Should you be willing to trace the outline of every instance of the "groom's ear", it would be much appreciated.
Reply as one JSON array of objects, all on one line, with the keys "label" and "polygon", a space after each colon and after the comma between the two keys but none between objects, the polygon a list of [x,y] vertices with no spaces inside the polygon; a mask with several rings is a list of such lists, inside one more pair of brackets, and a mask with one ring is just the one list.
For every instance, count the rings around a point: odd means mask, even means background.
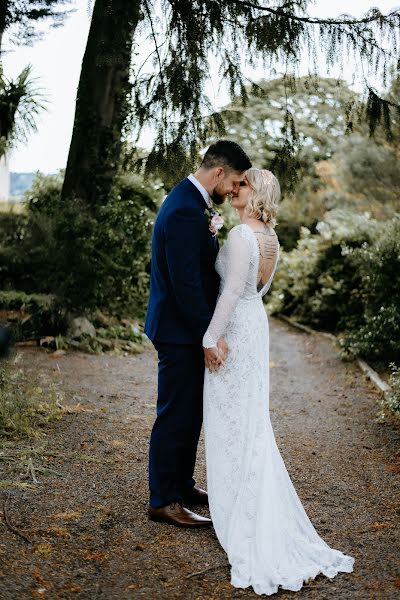
[{"label": "groom's ear", "polygon": [[219,178],[224,172],[224,171],[223,167],[217,167],[215,170],[215,177]]}]

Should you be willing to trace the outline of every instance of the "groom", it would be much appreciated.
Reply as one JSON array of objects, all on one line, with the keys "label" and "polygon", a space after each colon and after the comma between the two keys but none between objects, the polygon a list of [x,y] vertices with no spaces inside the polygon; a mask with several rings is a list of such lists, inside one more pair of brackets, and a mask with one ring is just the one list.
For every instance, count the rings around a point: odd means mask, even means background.
[{"label": "groom", "polygon": [[[202,338],[211,320],[216,303],[219,287],[219,277],[213,268],[219,248],[217,238],[208,230],[212,203],[222,204],[227,194],[236,194],[245,172],[252,164],[240,146],[232,141],[220,140],[209,147],[198,170],[179,183],[165,199],[158,213],[153,230],[150,294],[146,319],[145,331],[159,354],[157,416],[151,435],[149,457],[149,481],[150,493],[149,518],[183,527],[202,527],[211,525],[211,521],[192,512],[183,505],[208,504],[207,493],[196,486],[193,477],[197,447],[203,416],[203,381],[205,365],[202,344]],[[217,349],[211,348],[206,351],[207,364],[219,365],[227,353],[226,343],[221,338]]]}]

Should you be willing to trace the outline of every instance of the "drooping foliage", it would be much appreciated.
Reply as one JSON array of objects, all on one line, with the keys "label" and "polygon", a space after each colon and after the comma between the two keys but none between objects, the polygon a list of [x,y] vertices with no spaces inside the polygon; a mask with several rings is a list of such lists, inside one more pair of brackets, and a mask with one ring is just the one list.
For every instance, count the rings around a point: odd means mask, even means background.
[{"label": "drooping foliage", "polygon": [[11,42],[15,44],[24,44],[29,43],[41,35],[35,30],[34,25],[39,22],[48,19],[52,21],[53,27],[61,24],[69,11],[65,11],[64,7],[72,2],[69,0],[3,0],[0,4],[0,52],[1,50],[1,40],[5,31],[12,27]]},{"label": "drooping foliage", "polygon": [[[253,65],[262,60],[268,79],[277,63],[286,65],[286,78],[293,83],[301,58],[308,55],[311,72],[318,72],[319,60],[324,59],[327,67],[333,68],[351,58],[362,72],[365,95],[368,99],[366,115],[372,133],[378,122],[383,123],[389,136],[391,132],[389,113],[398,109],[398,105],[380,97],[369,82],[369,76],[381,73],[384,84],[389,70],[399,60],[399,38],[400,10],[394,10],[386,16],[377,9],[371,9],[360,20],[344,15],[337,18],[321,19],[309,17],[307,13],[309,0],[279,0],[266,7],[262,2],[201,0],[166,0],[158,1],[142,0],[143,19],[142,30],[153,42],[152,68],[147,70],[142,64],[136,66],[133,105],[134,114],[133,123],[139,129],[152,123],[157,132],[155,143],[147,161],[147,169],[166,169],[184,172],[197,158],[198,148],[212,135],[225,133],[225,122],[222,114],[215,111],[205,92],[205,84],[209,77],[211,63],[218,64],[221,79],[228,85],[232,98],[240,98],[245,106],[248,98],[244,68],[245,63]],[[284,137],[279,158],[283,162],[292,159],[297,141],[293,114],[288,103],[283,129]],[[358,107],[354,102],[345,111],[348,131],[352,129]],[[294,92],[288,85],[288,99]]]},{"label": "drooping foliage", "polygon": [[[162,175],[166,172],[173,174],[176,181],[198,162],[199,151],[211,136],[224,135],[226,128],[224,117],[213,105],[206,91],[212,65],[218,67],[221,84],[228,86],[232,99],[240,97],[245,105],[248,99],[245,65],[264,63],[266,78],[270,77],[277,64],[286,65],[286,81],[293,81],[300,62],[308,55],[311,72],[318,72],[317,58],[323,57],[327,66],[332,67],[351,57],[363,68],[365,90],[371,89],[367,76],[382,71],[383,77],[398,58],[400,11],[396,10],[385,16],[373,8],[360,20],[347,16],[329,19],[312,18],[307,13],[309,0],[274,0],[269,7],[258,1],[234,0],[98,0],[88,3],[94,10],[78,91],[76,115],[62,198],[80,198],[86,203],[106,202],[117,174],[117,166],[122,150],[117,137],[127,137],[130,131],[139,136],[143,128],[149,128],[155,135],[153,148],[144,161],[147,171]],[[297,139],[293,115],[288,106],[285,115],[281,150],[277,158],[277,166],[282,170],[293,161]],[[132,90],[124,78],[118,79],[129,67],[126,58],[126,49],[130,43],[133,49]],[[351,104],[346,111],[347,127],[351,130],[357,107]],[[100,180],[93,182],[89,174],[101,173]],[[113,140],[104,143],[109,131]],[[288,97],[294,91],[288,84]],[[131,97],[131,107],[125,102]],[[107,129],[104,136],[100,128]],[[116,66],[116,56],[121,64]],[[143,51],[147,57],[143,62]],[[108,154],[105,162],[105,148]]]}]

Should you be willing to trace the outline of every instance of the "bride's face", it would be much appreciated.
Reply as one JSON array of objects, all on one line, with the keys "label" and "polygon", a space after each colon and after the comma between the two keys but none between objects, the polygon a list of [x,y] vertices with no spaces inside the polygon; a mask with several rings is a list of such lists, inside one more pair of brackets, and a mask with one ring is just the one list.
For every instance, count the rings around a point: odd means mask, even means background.
[{"label": "bride's face", "polygon": [[236,209],[244,209],[247,205],[249,196],[253,190],[248,181],[246,177],[239,185],[237,193],[232,192],[231,206]]}]

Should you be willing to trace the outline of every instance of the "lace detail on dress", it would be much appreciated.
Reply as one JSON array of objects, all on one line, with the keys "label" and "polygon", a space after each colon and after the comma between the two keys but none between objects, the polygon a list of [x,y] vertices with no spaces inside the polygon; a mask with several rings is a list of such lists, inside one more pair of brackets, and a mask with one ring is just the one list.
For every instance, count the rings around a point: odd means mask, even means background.
[{"label": "lace detail on dress", "polygon": [[[333,578],[339,571],[352,572],[354,559],[331,548],[321,539],[308,518],[293,486],[275,441],[269,415],[269,325],[262,298],[271,285],[279,255],[279,244],[276,237],[275,265],[269,252],[265,251],[265,263],[261,264],[262,244],[249,226],[242,224],[233,229],[217,257],[216,268],[221,278],[220,294],[215,313],[204,338],[204,343],[216,343],[223,334],[230,349],[225,367],[212,374],[206,369],[204,385],[204,425],[209,503],[215,532],[231,563],[231,582],[236,587],[245,588],[251,585],[257,594],[274,594],[280,587],[295,591],[300,589],[304,581],[321,573]],[[265,284],[257,290],[260,281]],[[273,272],[268,278],[268,269]]]},{"label": "lace detail on dress", "polygon": [[[258,235],[247,224],[242,224],[235,227],[229,232],[227,240],[217,256],[216,269],[221,278],[220,293],[213,317],[203,339],[203,346],[207,348],[216,346],[219,339],[224,333],[239,300],[253,299],[257,297],[261,297],[268,291],[275,271],[279,253],[279,244],[276,234],[268,234],[274,241],[269,240],[258,243]],[[270,277],[265,282],[265,276],[269,269]],[[262,286],[258,289],[258,279]]]}]

